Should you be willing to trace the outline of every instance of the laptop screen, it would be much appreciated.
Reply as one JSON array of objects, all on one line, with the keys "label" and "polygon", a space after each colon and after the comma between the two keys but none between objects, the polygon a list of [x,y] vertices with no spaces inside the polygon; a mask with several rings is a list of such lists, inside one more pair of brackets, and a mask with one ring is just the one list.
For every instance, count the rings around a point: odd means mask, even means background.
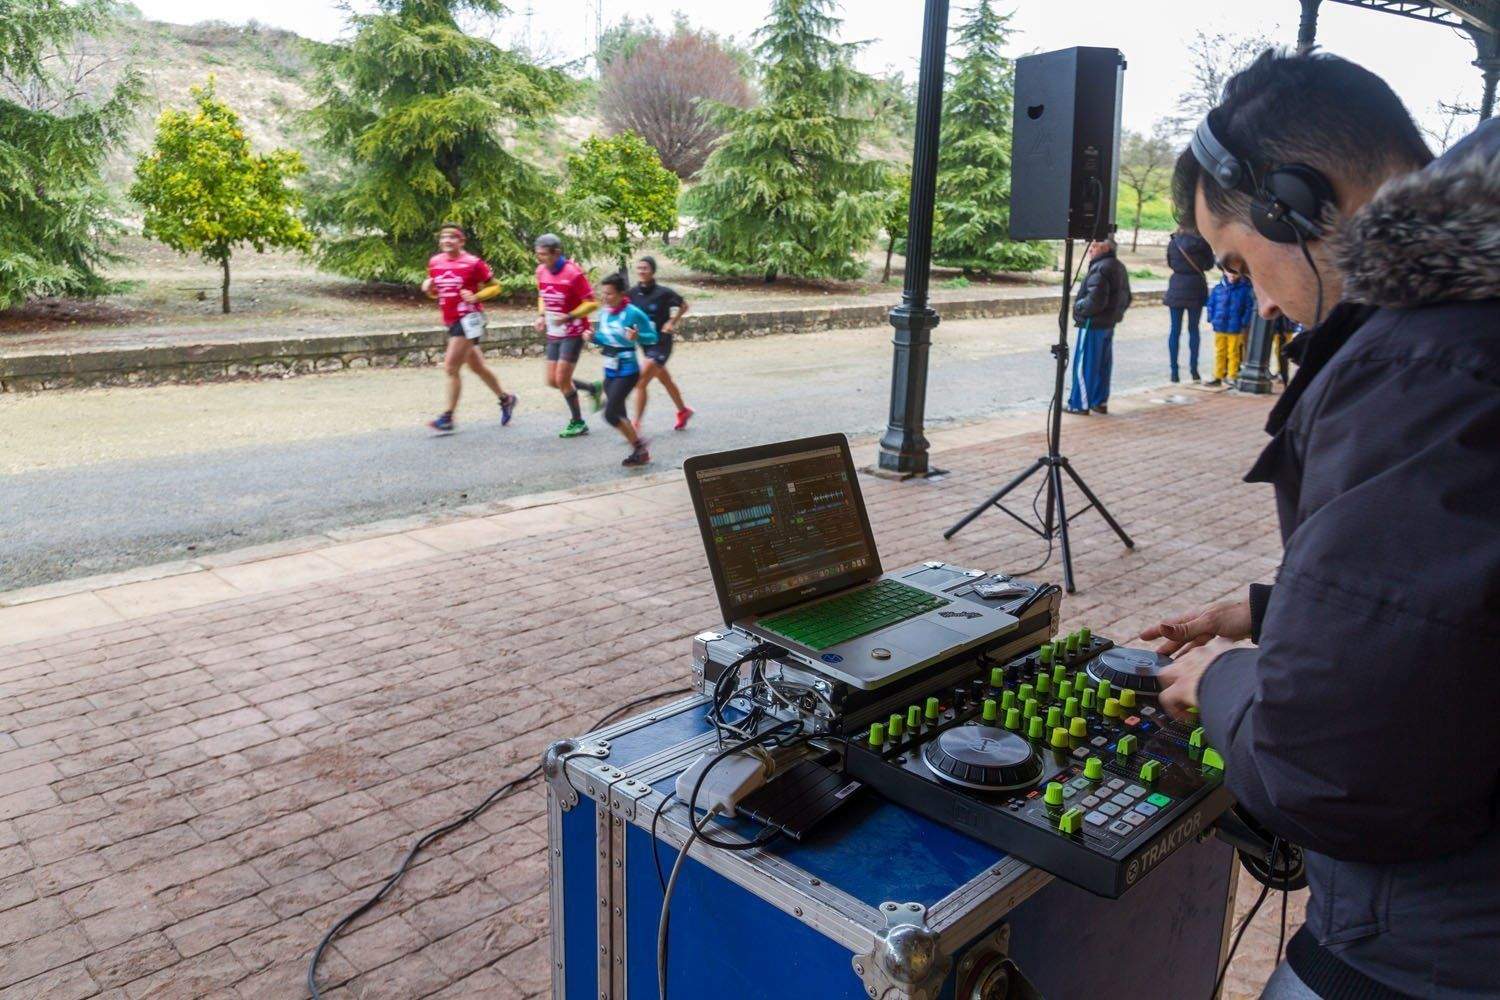
[{"label": "laptop screen", "polygon": [[686,467],[726,620],[789,606],[826,591],[879,576],[879,563],[845,440],[839,434],[690,460]]}]

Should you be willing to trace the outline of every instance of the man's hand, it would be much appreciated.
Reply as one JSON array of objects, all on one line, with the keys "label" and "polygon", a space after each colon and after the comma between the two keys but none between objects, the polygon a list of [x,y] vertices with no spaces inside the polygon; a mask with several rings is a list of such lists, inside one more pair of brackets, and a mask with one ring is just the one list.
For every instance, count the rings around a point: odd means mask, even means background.
[{"label": "man's hand", "polygon": [[1251,631],[1251,617],[1248,597],[1242,599],[1221,601],[1196,611],[1168,618],[1142,632],[1138,638],[1146,641],[1162,639],[1155,651],[1163,655],[1172,655],[1180,651],[1200,646],[1217,637],[1237,641],[1249,638]]},{"label": "man's hand", "polygon": [[1202,676],[1208,665],[1224,652],[1237,646],[1235,642],[1224,637],[1215,637],[1202,644],[1190,647],[1161,672],[1160,679],[1163,688],[1159,695],[1159,702],[1162,708],[1181,721],[1188,721],[1191,717],[1188,710],[1198,708],[1198,690]]},{"label": "man's hand", "polygon": [[463,289],[459,293],[461,300],[467,303],[472,304],[480,300],[475,293],[467,289]]},{"label": "man's hand", "polygon": [[421,289],[424,295],[431,299],[437,299],[438,296],[433,285],[432,279],[429,277],[422,282]]},{"label": "man's hand", "polygon": [[534,328],[537,333],[545,333],[547,329],[545,317],[539,316],[534,323]]},{"label": "man's hand", "polygon": [[633,326],[629,327],[626,327],[626,337],[631,341],[636,341],[638,338],[638,328]]}]

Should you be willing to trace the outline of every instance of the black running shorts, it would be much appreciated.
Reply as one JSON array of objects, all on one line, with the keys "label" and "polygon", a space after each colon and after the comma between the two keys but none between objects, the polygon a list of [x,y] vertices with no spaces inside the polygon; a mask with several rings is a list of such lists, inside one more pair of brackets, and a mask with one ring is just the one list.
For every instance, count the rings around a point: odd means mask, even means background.
[{"label": "black running shorts", "polygon": [[666,365],[673,349],[673,335],[669,333],[659,333],[657,342],[652,345],[643,345],[641,349],[644,356],[656,364],[662,366]]},{"label": "black running shorts", "polygon": [[567,337],[565,338],[549,338],[546,345],[546,360],[550,362],[559,362],[576,363],[579,359],[582,348],[582,337]]}]

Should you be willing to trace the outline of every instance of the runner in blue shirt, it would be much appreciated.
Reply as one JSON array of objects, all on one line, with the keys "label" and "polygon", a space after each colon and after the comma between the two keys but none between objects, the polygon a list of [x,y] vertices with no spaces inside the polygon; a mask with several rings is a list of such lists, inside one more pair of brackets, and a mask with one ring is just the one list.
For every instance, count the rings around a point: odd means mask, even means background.
[{"label": "runner in blue shirt", "polygon": [[633,449],[621,464],[630,467],[645,465],[651,460],[646,443],[626,417],[626,404],[640,377],[640,366],[636,345],[651,345],[657,343],[658,333],[650,318],[625,295],[627,283],[623,274],[613,274],[603,279],[598,288],[602,305],[592,337],[604,357],[605,395],[604,419],[622,433]]}]

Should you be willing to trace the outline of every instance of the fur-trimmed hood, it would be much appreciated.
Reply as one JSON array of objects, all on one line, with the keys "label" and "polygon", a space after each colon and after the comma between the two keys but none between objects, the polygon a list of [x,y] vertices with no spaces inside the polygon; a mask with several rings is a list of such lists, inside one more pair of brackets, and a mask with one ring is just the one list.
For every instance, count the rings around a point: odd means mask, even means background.
[{"label": "fur-trimmed hood", "polygon": [[1405,308],[1444,301],[1477,301],[1500,298],[1500,121],[1486,121],[1475,132],[1425,168],[1387,181],[1372,200],[1342,224],[1337,263],[1344,275],[1344,298],[1384,307]]}]

